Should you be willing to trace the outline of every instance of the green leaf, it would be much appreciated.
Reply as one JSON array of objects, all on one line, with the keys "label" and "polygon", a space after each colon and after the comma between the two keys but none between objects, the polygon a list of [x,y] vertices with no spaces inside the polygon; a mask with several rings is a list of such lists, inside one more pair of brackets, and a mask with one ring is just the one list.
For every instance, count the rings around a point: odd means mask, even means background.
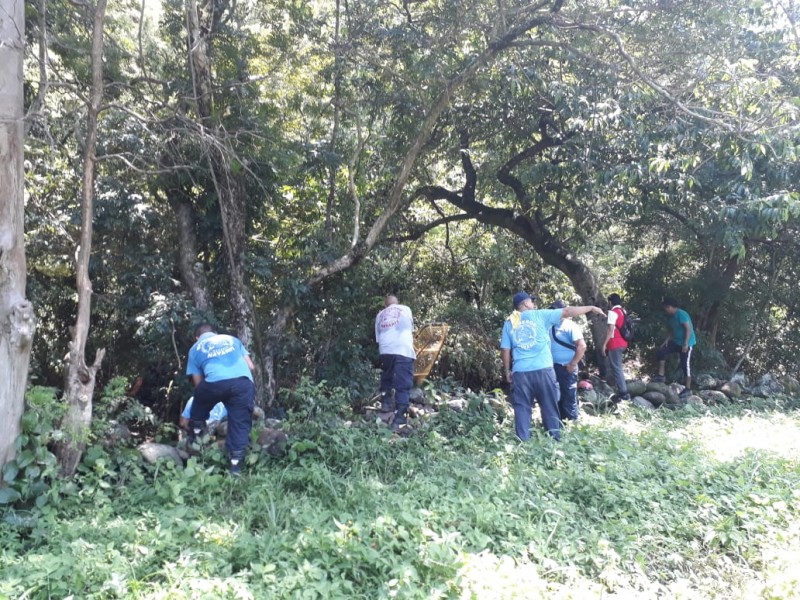
[{"label": "green leaf", "polygon": [[20,499],[21,497],[20,493],[16,490],[12,488],[8,487],[0,487],[0,504],[9,504],[14,502]]}]

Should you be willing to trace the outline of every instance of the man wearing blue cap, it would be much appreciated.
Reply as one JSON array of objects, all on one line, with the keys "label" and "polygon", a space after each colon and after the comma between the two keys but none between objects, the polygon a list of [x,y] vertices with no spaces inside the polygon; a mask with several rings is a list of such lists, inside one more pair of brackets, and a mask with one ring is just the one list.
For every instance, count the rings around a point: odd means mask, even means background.
[{"label": "man wearing blue cap", "polygon": [[524,442],[530,438],[530,427],[533,403],[539,402],[543,427],[553,439],[559,440],[562,423],[559,411],[559,389],[554,370],[550,344],[549,328],[560,325],[563,318],[570,318],[590,313],[605,315],[599,307],[591,306],[566,307],[561,309],[537,310],[531,296],[523,291],[513,295],[514,310],[504,323],[501,340],[501,356],[507,381],[512,385],[512,401],[515,417],[515,431],[518,438]]},{"label": "man wearing blue cap", "polygon": [[[576,421],[578,417],[577,391],[578,365],[585,353],[587,347],[580,325],[569,319],[563,319],[559,325],[550,327],[550,342],[556,378],[559,386],[560,396],[558,405],[561,421],[570,420]],[[567,306],[561,300],[557,300],[548,308],[553,309],[563,309]]]}]

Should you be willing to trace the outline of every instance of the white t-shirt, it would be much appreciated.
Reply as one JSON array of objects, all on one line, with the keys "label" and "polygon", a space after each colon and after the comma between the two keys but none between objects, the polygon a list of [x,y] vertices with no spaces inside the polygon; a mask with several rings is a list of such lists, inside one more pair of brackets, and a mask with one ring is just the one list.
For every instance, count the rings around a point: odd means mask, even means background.
[{"label": "white t-shirt", "polygon": [[416,357],[413,344],[413,317],[410,308],[404,305],[392,304],[378,313],[375,322],[375,335],[380,354],[393,354],[415,359]]}]

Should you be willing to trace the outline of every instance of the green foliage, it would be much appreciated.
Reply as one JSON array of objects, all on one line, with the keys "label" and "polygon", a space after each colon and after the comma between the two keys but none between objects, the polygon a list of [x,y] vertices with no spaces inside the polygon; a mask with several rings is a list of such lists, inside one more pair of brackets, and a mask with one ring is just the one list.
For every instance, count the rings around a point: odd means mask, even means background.
[{"label": "green foliage", "polygon": [[65,410],[63,403],[59,402],[54,388],[34,386],[27,390],[25,398],[25,409],[21,421],[21,433],[15,443],[16,457],[3,467],[3,484],[0,488],[0,505],[14,505],[21,508],[45,507],[55,496],[52,487],[54,480],[58,475],[58,466],[56,458],[49,450],[50,443],[59,440],[62,432],[56,428]]},{"label": "green foliage", "polygon": [[[1,595],[12,597],[225,597],[322,598],[387,597],[420,598],[483,595],[560,597],[565,593],[648,593],[658,590],[681,590],[693,597],[732,596],[745,586],[757,585],[766,597],[792,598],[791,565],[780,559],[781,549],[800,548],[800,537],[792,533],[800,519],[800,470],[782,441],[796,440],[798,398],[704,411],[625,412],[613,418],[592,418],[568,429],[559,445],[541,433],[524,445],[514,440],[511,423],[498,423],[485,397],[443,385],[427,387],[428,395],[467,394],[470,408],[462,412],[446,411],[408,439],[393,437],[385,428],[363,423],[346,424],[348,394],[305,380],[292,401],[292,446],[283,458],[251,456],[243,479],[225,477],[219,452],[192,458],[182,470],[168,463],[146,467],[135,453],[90,448],[75,480],[63,483],[57,501],[34,513],[6,509],[0,522]],[[769,429],[776,442],[766,451],[762,434]],[[778,554],[768,563],[763,559],[773,546]],[[723,453],[732,443],[740,450]]]}]

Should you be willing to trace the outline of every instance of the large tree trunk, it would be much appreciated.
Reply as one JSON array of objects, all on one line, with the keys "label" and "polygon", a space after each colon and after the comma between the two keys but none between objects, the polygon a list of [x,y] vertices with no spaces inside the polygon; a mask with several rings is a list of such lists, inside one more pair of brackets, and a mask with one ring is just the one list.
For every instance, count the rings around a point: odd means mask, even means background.
[{"label": "large tree trunk", "polygon": [[74,474],[87,442],[92,416],[92,400],[97,374],[106,350],[98,350],[93,364],[88,366],[84,357],[90,326],[92,289],[89,273],[93,226],[94,186],[97,134],[97,123],[103,96],[103,41],[106,0],[98,0],[93,12],[91,59],[91,69],[92,79],[89,102],[87,107],[86,136],[83,160],[83,173],[81,197],[81,233],[76,266],[76,274],[78,301],[76,325],[71,329],[71,340],[66,369],[64,394],[68,407],[61,425],[67,437],[57,445],[56,452],[63,475],[70,476]]},{"label": "large tree trunk", "polygon": [[189,289],[195,307],[203,313],[209,315],[214,312],[208,289],[206,274],[202,263],[198,262],[198,246],[195,226],[197,221],[195,212],[191,203],[181,190],[168,190],[170,203],[176,215],[179,246],[177,250],[177,258],[178,268],[185,283]]},{"label": "large tree trunk", "polygon": [[23,410],[31,346],[35,325],[32,307],[25,297],[26,279],[26,263],[24,250],[23,101],[24,3],[12,0],[0,0],[0,468],[14,457],[15,442],[20,432],[20,420]]},{"label": "large tree trunk", "polygon": [[244,267],[246,236],[246,212],[248,195],[244,179],[244,172],[235,173],[231,167],[230,149],[224,129],[215,121],[213,110],[213,83],[211,65],[210,38],[214,33],[214,1],[207,3],[204,15],[199,12],[196,0],[186,0],[189,61],[200,123],[204,130],[203,135],[210,171],[216,190],[222,218],[224,247],[230,287],[230,302],[235,321],[237,337],[254,353],[256,400],[259,405],[265,405],[263,366],[259,356],[261,349],[253,298]]}]

